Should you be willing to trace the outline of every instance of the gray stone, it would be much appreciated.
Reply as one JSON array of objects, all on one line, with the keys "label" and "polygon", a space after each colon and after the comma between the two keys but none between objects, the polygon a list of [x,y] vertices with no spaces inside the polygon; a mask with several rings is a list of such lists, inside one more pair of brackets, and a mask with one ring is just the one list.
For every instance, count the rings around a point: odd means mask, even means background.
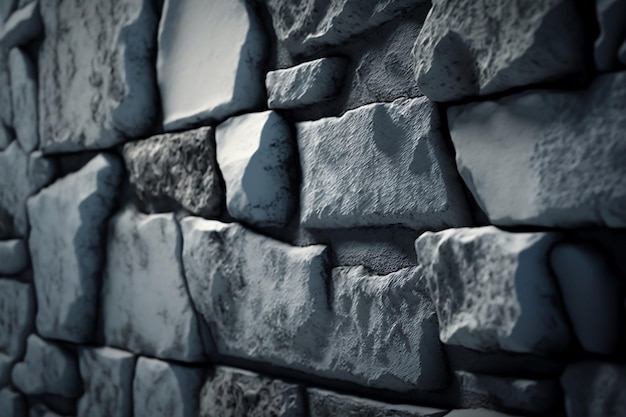
[{"label": "gray stone", "polygon": [[165,0],[158,38],[159,45],[157,70],[163,113],[163,124],[166,131],[181,130],[210,122],[223,120],[230,116],[264,106],[265,96],[263,77],[266,51],[265,36],[261,23],[257,19],[248,1],[216,0],[208,2],[200,0]]},{"label": "gray stone", "polygon": [[18,239],[13,239],[11,240],[0,241],[0,275],[15,275],[27,268],[29,259],[28,251],[24,240]]},{"label": "gray stone", "polygon": [[512,95],[496,101],[489,101],[450,108],[448,112],[451,137],[455,148],[458,169],[477,202],[494,225],[531,225],[553,227],[576,227],[594,225],[626,227],[626,164],[622,163],[626,155],[626,143],[623,139],[622,125],[626,122],[626,114],[623,110],[626,99],[626,71],[599,76],[586,91],[560,92],[538,90]]},{"label": "gray stone", "polygon": [[543,1],[523,0],[470,0],[464,1],[434,0],[432,8],[414,45],[415,74],[420,91],[434,101],[454,101],[465,97],[493,93],[520,86],[553,80],[584,69],[584,50],[579,46],[584,43],[582,23],[573,0],[547,0]]},{"label": "gray stone", "polygon": [[490,226],[476,228],[452,229],[436,233],[426,232],[417,239],[415,246],[421,275],[427,281],[431,297],[436,307],[440,331],[440,339],[445,343],[462,346],[481,351],[491,351],[501,349],[515,352],[543,354],[561,351],[567,347],[570,341],[568,325],[563,313],[558,290],[549,269],[548,251],[559,237],[554,233],[509,233]]},{"label": "gray stone", "polygon": [[0,27],[4,24],[5,20],[9,17],[17,5],[18,1],[19,0],[5,0],[0,2]]},{"label": "gray stone", "polygon": [[13,390],[9,388],[0,389],[0,409],[3,413],[3,416],[10,417],[27,417],[27,408],[26,403],[24,399],[20,393]]},{"label": "gray stone", "polygon": [[12,376],[13,383],[19,390],[28,395],[51,394],[72,398],[78,396],[81,391],[80,375],[76,358],[65,349],[41,339],[33,333],[28,337],[26,354],[22,362],[17,363],[13,369]]},{"label": "gray stone", "polygon": [[171,210],[176,208],[165,200],[173,200],[192,213],[206,217],[216,216],[220,214],[225,199],[215,155],[214,130],[210,127],[204,127],[195,130],[177,133],[159,135],[142,141],[127,143],[124,147],[124,157],[130,180],[142,200],[149,205],[162,205]]},{"label": "gray stone", "polygon": [[176,222],[172,214],[143,215],[127,207],[111,220],[108,234],[109,238],[101,301],[106,344],[119,347],[136,353],[183,361],[199,361],[203,359],[203,350],[195,314],[188,294],[180,260],[181,238]]},{"label": "gray stone", "polygon": [[304,399],[300,387],[243,370],[219,366],[215,369],[202,388],[200,395],[200,417],[237,417],[241,416],[258,417],[268,416],[281,417],[299,417],[304,415]]},{"label": "gray stone", "polygon": [[40,7],[45,29],[45,36],[39,55],[39,124],[41,145],[48,152],[63,152],[106,148],[124,141],[128,137],[140,137],[149,134],[157,121],[158,94],[154,71],[154,59],[158,18],[151,0],[117,0],[93,3],[67,1],[41,0]]},{"label": "gray stone", "polygon": [[39,145],[39,139],[37,125],[37,69],[29,57],[18,48],[13,48],[10,53],[9,60],[11,83],[12,90],[11,94],[13,113],[13,127],[15,131],[17,139],[23,150],[28,153],[34,150]]},{"label": "gray stone", "polygon": [[341,92],[347,63],[347,59],[336,57],[322,58],[301,64],[291,68],[277,70],[268,72],[265,80],[268,93],[268,107],[272,109],[289,109],[302,107],[331,99]]},{"label": "gray stone", "polygon": [[390,104],[372,104],[347,112],[341,117],[326,118],[297,124],[299,152],[303,178],[301,193],[301,222],[306,227],[317,228],[402,225],[417,229],[439,229],[470,224],[469,212],[452,158],[446,149],[440,128],[440,122],[435,105],[424,98],[397,100]]},{"label": "gray stone", "polygon": [[106,224],[116,201],[117,187],[121,180],[122,166],[117,158],[109,154],[98,154],[79,171],[69,174],[43,190],[28,201],[28,212],[32,228],[29,241],[38,308],[36,323],[39,334],[46,337],[79,343],[91,341],[96,322],[99,284],[104,257]]},{"label": "gray stone", "polygon": [[14,138],[13,135],[1,120],[0,121],[0,151],[6,149],[10,143]]},{"label": "gray stone", "polygon": [[443,417],[513,417],[513,416],[499,412],[483,408],[474,408],[472,409],[466,409],[452,410]]},{"label": "gray stone", "polygon": [[29,409],[28,417],[65,417],[52,411],[47,407],[42,404],[35,404],[31,406],[30,407],[30,411]]},{"label": "gray stone", "polygon": [[173,364],[158,360],[140,357],[137,362],[133,385],[133,417],[142,417],[166,416],[171,417],[198,417],[198,403],[199,393],[203,380],[202,376],[203,370],[199,368],[194,368]]},{"label": "gray stone", "polygon": [[[27,219],[26,204],[28,198],[50,182],[55,174],[55,166],[50,160],[42,157],[41,153],[35,152],[28,155],[21,149],[17,141],[13,141],[0,155],[0,187],[3,191],[0,195],[0,215],[7,222],[5,235],[25,237],[29,228]],[[1,239],[7,236],[0,236]]]},{"label": "gray stone", "polygon": [[219,125],[216,131],[217,161],[226,185],[226,203],[229,214],[234,218],[258,226],[267,226],[284,227],[292,216],[295,207],[298,190],[293,166],[297,164],[297,157],[295,151],[295,141],[292,137],[289,126],[283,118],[273,111],[260,112],[231,118]]},{"label": "gray stone", "polygon": [[618,66],[618,50],[622,42],[626,41],[626,25],[623,18],[626,14],[626,0],[595,0],[596,12],[600,30],[600,34],[596,40],[594,48],[594,57],[596,68],[600,71],[609,71]]},{"label": "gray stone", "polygon": [[[11,126],[12,122],[12,118],[11,89],[9,69],[9,58],[8,60],[9,51],[4,48],[0,47],[0,121],[4,123],[5,126]],[[6,2],[0,2],[0,6],[6,4]],[[0,27],[2,22],[0,20]]]},{"label": "gray stone", "polygon": [[595,362],[581,362],[569,365],[561,377],[561,384],[563,388],[565,399],[565,406],[568,417],[617,417],[626,415],[626,366],[622,364]]},{"label": "gray stone", "polygon": [[622,65],[626,65],[626,39],[622,44],[619,50],[618,54],[619,60]]},{"label": "gray stone", "polygon": [[132,413],[132,383],[135,367],[136,358],[130,353],[108,347],[101,348],[82,348],[79,352],[79,362],[80,370],[84,383],[84,393],[78,402],[77,417],[108,417],[112,416],[123,417],[130,417]]},{"label": "gray stone", "polygon": [[15,11],[5,23],[0,38],[0,45],[7,49],[12,47],[26,44],[38,38],[43,33],[43,24],[39,10],[39,2],[33,2]]}]

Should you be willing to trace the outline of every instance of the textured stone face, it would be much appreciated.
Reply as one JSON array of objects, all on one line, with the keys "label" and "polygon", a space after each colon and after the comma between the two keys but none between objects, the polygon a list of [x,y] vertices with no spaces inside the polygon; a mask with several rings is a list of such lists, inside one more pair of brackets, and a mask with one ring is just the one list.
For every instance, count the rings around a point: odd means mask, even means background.
[{"label": "textured stone face", "polygon": [[435,0],[413,49],[416,77],[420,91],[434,101],[451,101],[471,96],[493,93],[515,87],[551,80],[583,69],[584,54],[580,46],[584,41],[581,21],[572,0],[548,0],[544,1],[524,0],[471,0],[465,1]]},{"label": "textured stone face", "polygon": [[454,144],[459,171],[476,200],[493,223],[499,225],[533,225],[553,227],[571,227],[595,225],[623,228],[626,224],[626,164],[622,163],[626,155],[626,144],[622,127],[626,120],[623,110],[626,99],[626,71],[599,76],[587,91],[573,92],[529,91],[498,100],[453,107],[448,112],[451,136]]},{"label": "textured stone face", "polygon": [[13,239],[11,240],[0,241],[0,275],[15,275],[27,268],[28,264],[29,256],[25,241],[18,239]]},{"label": "textured stone face", "polygon": [[110,220],[109,239],[101,302],[106,344],[161,358],[185,361],[203,360],[202,347],[195,315],[191,305],[180,263],[181,236],[172,214],[144,215],[127,208]]},{"label": "textured stone face", "polygon": [[209,122],[222,120],[234,114],[260,107],[265,99],[263,84],[265,49],[264,33],[260,24],[251,12],[249,4],[242,0],[217,0],[208,2],[201,0],[165,0],[159,31],[159,48],[157,66],[158,79],[163,109],[164,127],[166,131],[181,130]]},{"label": "textured stone face", "polygon": [[39,142],[37,127],[37,70],[27,55],[17,48],[13,48],[9,55],[9,62],[12,92],[11,93],[13,113],[13,127],[16,133],[17,140],[24,151],[30,152],[38,146]]},{"label": "textured stone face", "polygon": [[515,352],[540,354],[554,352],[564,349],[570,341],[568,326],[563,314],[559,294],[548,267],[548,251],[557,239],[558,235],[547,233],[507,233],[492,226],[488,227],[452,229],[436,233],[426,232],[416,240],[416,249],[420,273],[427,282],[431,297],[436,307],[439,321],[440,337],[443,342],[482,351],[492,351],[499,348]]},{"label": "textured stone face", "polygon": [[305,227],[318,228],[368,226],[382,226],[398,224],[417,229],[437,229],[468,224],[470,220],[465,200],[452,159],[448,154],[441,134],[439,117],[433,103],[424,98],[409,100],[401,99],[389,104],[372,104],[347,112],[342,116],[297,124],[298,143],[303,179],[301,194],[301,220]]},{"label": "textured stone face", "polygon": [[600,33],[595,43],[594,56],[596,67],[599,71],[608,71],[618,66],[618,50],[621,44],[626,41],[626,26],[623,22],[623,16],[626,15],[626,1],[622,0],[596,0],[595,2],[598,24],[599,22]]},{"label": "textured stone face", "polygon": [[214,130],[208,126],[194,130],[178,133],[158,135],[146,140],[128,143],[124,147],[124,158],[131,182],[141,199],[148,205],[163,206],[171,211],[178,204],[195,214],[208,217],[220,215],[224,199],[222,187],[215,155]]},{"label": "textured stone face", "polygon": [[28,201],[28,212],[32,228],[29,240],[38,305],[37,328],[41,336],[81,343],[91,341],[95,324],[100,277],[105,245],[106,222],[116,201],[117,187],[121,180],[122,168],[120,161],[110,154],[99,154],[80,170],[70,174],[46,188]]},{"label": "textured stone face", "polygon": [[39,3],[34,1],[33,2],[21,8],[13,13],[4,23],[4,27],[0,29],[0,45],[6,48],[10,48],[15,46],[27,44],[37,38],[43,31],[43,26],[41,16],[39,12]]},{"label": "textured stone face", "polygon": [[216,132],[217,160],[226,185],[227,208],[230,215],[235,218],[257,226],[271,226],[284,227],[291,217],[296,204],[297,186],[294,179],[297,160],[294,143],[289,126],[283,118],[273,111],[249,114],[232,118],[219,125]]},{"label": "textured stone face", "polygon": [[40,0],[40,6],[45,28],[45,38],[39,56],[39,118],[41,146],[48,152],[61,152],[105,148],[124,141],[126,137],[139,137],[149,133],[156,121],[156,111],[153,103],[158,102],[156,88],[153,58],[156,48],[156,34],[158,19],[150,0],[114,0],[95,4],[65,0]]},{"label": "textured stone face", "polygon": [[565,397],[565,408],[569,417],[591,417],[620,416],[626,414],[626,366],[619,364],[596,362],[580,362],[569,366],[561,376],[561,383]]}]

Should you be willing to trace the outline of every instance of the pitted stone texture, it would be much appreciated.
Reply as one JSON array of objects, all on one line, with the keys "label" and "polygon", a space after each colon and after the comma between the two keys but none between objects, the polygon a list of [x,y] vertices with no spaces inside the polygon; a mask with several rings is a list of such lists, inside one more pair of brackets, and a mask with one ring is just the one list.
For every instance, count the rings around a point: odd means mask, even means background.
[{"label": "pitted stone texture", "polygon": [[157,416],[180,417],[198,417],[198,409],[199,393],[203,380],[202,375],[204,371],[200,368],[195,368],[172,364],[159,360],[140,357],[137,362],[133,385],[133,417],[153,417]]},{"label": "pitted stone texture", "polygon": [[11,240],[0,241],[0,275],[15,275],[27,268],[29,259],[28,251],[24,240],[18,239],[13,239]]},{"label": "pitted stone texture", "polygon": [[[0,121],[4,123],[5,126],[12,126],[12,118],[11,89],[9,69],[9,58],[8,60],[9,51],[0,47]],[[0,2],[0,6],[7,3],[5,2]]]},{"label": "pitted stone texture", "polygon": [[626,0],[596,0],[596,12],[600,30],[600,34],[595,43],[594,56],[596,68],[600,71],[608,71],[613,69],[618,66],[618,57],[620,45],[626,41],[626,25],[623,18],[626,14]]},{"label": "pitted stone texture", "polygon": [[561,376],[561,383],[565,397],[565,406],[568,417],[616,417],[626,415],[626,366],[620,364],[597,362],[580,362],[569,366]]},{"label": "pitted stone texture", "polygon": [[338,394],[333,392],[317,389],[308,389],[307,391],[309,402],[309,413],[310,417],[326,417],[347,416],[370,417],[443,417],[448,411],[438,409],[406,405],[390,404],[370,400],[361,398]]},{"label": "pitted stone texture", "polygon": [[626,71],[598,76],[587,91],[573,92],[531,91],[506,97],[497,101],[490,101],[449,108],[448,112],[451,138],[454,144],[459,171],[476,200],[494,225],[532,225],[552,227],[576,227],[594,225],[626,227],[626,164],[622,163],[626,155],[626,144],[622,127],[626,121],[626,114],[623,110],[626,100]]},{"label": "pitted stone texture", "polygon": [[98,154],[81,169],[55,182],[28,201],[28,212],[32,228],[29,239],[38,308],[36,323],[39,334],[46,337],[79,343],[91,341],[96,320],[99,285],[102,265],[104,259],[106,223],[116,201],[117,187],[121,180],[122,168],[120,161],[114,156],[109,154]]},{"label": "pitted stone texture", "polygon": [[24,359],[13,368],[12,377],[13,384],[22,392],[28,395],[49,394],[58,395],[63,397],[74,398],[80,394],[81,386],[77,359],[65,349],[41,339],[33,334],[28,337],[26,355]]},{"label": "pitted stone texture", "polygon": [[214,131],[210,126],[179,133],[158,135],[143,141],[127,143],[124,147],[124,157],[130,180],[139,196],[147,205],[162,206],[170,211],[177,208],[173,206],[178,204],[195,214],[206,217],[216,216],[220,214],[225,198],[215,154]]},{"label": "pitted stone texture", "polygon": [[13,113],[13,127],[15,131],[17,139],[22,149],[28,153],[34,150],[39,145],[39,139],[37,125],[37,71],[35,66],[28,56],[18,48],[12,48],[9,57],[9,62],[12,92],[11,93]]},{"label": "pitted stone texture", "polygon": [[299,152],[303,178],[301,193],[301,218],[303,226],[314,228],[341,228],[361,226],[384,226],[398,224],[417,229],[442,229],[453,226],[462,226],[470,223],[469,212],[454,163],[446,148],[441,132],[439,117],[435,105],[425,98],[397,100],[389,104],[372,104],[347,112],[341,117],[326,118],[297,124]]},{"label": "pitted stone texture", "polygon": [[575,2],[570,0],[547,0],[538,2],[533,0],[469,0],[460,2],[451,0],[435,0],[414,46],[415,74],[420,91],[433,101],[454,101],[465,97],[493,93],[520,86],[553,80],[584,69],[584,52],[580,46],[584,43],[582,23],[577,13]]},{"label": "pitted stone texture", "polygon": [[268,107],[272,109],[289,109],[302,107],[331,99],[341,92],[347,63],[346,59],[338,57],[329,57],[303,63],[294,67],[267,72],[266,85],[268,93]]},{"label": "pitted stone texture", "polygon": [[295,144],[288,124],[282,117],[273,111],[268,111],[234,117],[219,125],[216,132],[217,160],[226,185],[226,203],[229,214],[234,218],[256,226],[269,226],[284,227],[292,216],[296,205],[297,185],[294,179],[295,175],[294,167],[297,163],[297,157],[295,153]]},{"label": "pitted stone texture", "polygon": [[158,100],[153,58],[156,48],[156,35],[158,20],[151,0],[116,0],[92,3],[70,1],[40,0],[40,7],[45,29],[45,37],[39,55],[39,122],[41,145],[46,152],[63,152],[107,148],[124,141],[128,137],[139,137],[149,134],[155,123],[158,112],[154,105]]},{"label": "pitted stone texture", "polygon": [[183,361],[198,361],[203,359],[202,346],[195,315],[187,290],[180,260],[181,239],[177,224],[172,214],[144,215],[127,208],[115,216],[110,222],[107,256],[101,301],[106,344],[119,347],[136,353]]},{"label": "pitted stone texture", "polygon": [[82,348],[79,352],[79,360],[80,372],[84,382],[84,393],[78,402],[77,417],[108,417],[112,416],[127,417],[132,416],[132,383],[136,359],[133,355],[127,352],[107,347],[102,348]]},{"label": "pitted stone texture", "polygon": [[491,351],[500,349],[517,352],[542,354],[556,352],[565,349],[571,340],[567,323],[563,313],[557,286],[550,274],[548,252],[559,236],[551,233],[509,233],[490,226],[476,228],[452,229],[436,233],[426,232],[417,239],[415,246],[421,275],[427,281],[431,297],[436,307],[440,331],[440,339],[445,343],[462,346],[481,351]]},{"label": "pitted stone texture", "polygon": [[238,417],[242,416],[255,417],[271,416],[278,417],[299,417],[304,415],[304,401],[302,391],[297,385],[289,384],[279,380],[272,379],[247,371],[225,367],[217,367],[204,384],[200,394],[200,417]]},{"label": "pitted stone texture", "polygon": [[27,405],[24,399],[20,393],[13,390],[9,388],[0,389],[0,410],[2,410],[4,416],[11,417],[27,417]]},{"label": "pitted stone texture", "polygon": [[[0,155],[0,190],[0,218],[5,217],[4,235],[24,237],[28,231],[28,225],[26,207],[27,199],[51,181],[55,172],[55,166],[49,159],[43,158],[38,151],[27,155],[20,147],[17,141],[13,141]],[[0,236],[2,239],[8,236]],[[4,228],[0,224],[0,229]]]},{"label": "pitted stone texture", "polygon": [[238,113],[262,107],[265,100],[263,75],[266,50],[263,30],[249,3],[242,0],[214,0],[209,2],[201,0],[165,0],[158,38],[159,44],[157,71],[163,111],[165,131],[181,130],[214,121],[219,121]]},{"label": "pitted stone texture", "polygon": [[42,34],[43,30],[43,24],[39,10],[39,2],[33,2],[15,11],[4,24],[0,38],[0,45],[7,49],[12,47],[26,44],[34,40]]}]

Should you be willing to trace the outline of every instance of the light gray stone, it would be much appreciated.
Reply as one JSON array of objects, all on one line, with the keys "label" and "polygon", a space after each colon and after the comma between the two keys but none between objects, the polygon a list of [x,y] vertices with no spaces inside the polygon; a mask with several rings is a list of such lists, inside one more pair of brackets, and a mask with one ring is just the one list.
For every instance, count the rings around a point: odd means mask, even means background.
[{"label": "light gray stone", "polygon": [[77,417],[108,417],[112,416],[123,417],[130,417],[132,413],[132,384],[136,359],[131,353],[107,347],[102,348],[82,348],[79,352],[79,361],[80,371],[84,384],[84,393],[78,402]]},{"label": "light gray stone", "polygon": [[9,388],[0,389],[0,409],[3,413],[3,416],[10,417],[27,417],[27,408],[26,403],[24,399],[20,393],[13,390]]},{"label": "light gray stone", "polygon": [[32,228],[29,241],[38,308],[36,323],[39,334],[46,337],[79,343],[92,341],[97,313],[98,291],[105,246],[105,226],[116,201],[117,188],[121,180],[122,168],[120,161],[115,156],[103,153],[96,156],[77,172],[69,174],[43,190],[28,201],[28,212]]},{"label": "light gray stone", "polygon": [[0,38],[0,45],[7,49],[12,47],[26,44],[38,38],[43,33],[43,24],[39,10],[39,2],[33,2],[17,10],[10,16],[5,23]]},{"label": "light gray stone", "polygon": [[243,370],[220,366],[216,368],[205,382],[200,394],[200,404],[199,417],[237,417],[241,416],[260,417],[264,416],[285,417],[299,417],[304,415],[304,400],[302,392],[298,386]]},{"label": "light gray stone", "polygon": [[584,52],[580,45],[584,44],[582,23],[573,0],[547,0],[543,1],[523,0],[469,0],[460,2],[451,0],[435,0],[414,46],[415,74],[420,91],[433,101],[454,101],[465,97],[493,93],[520,86],[553,80],[584,69]]},{"label": "light gray stone", "polygon": [[6,149],[10,143],[14,138],[13,135],[1,120],[0,121],[0,151]]},{"label": "light gray stone", "polygon": [[29,259],[28,251],[24,240],[18,239],[13,239],[11,240],[0,241],[0,275],[15,275],[27,268]]},{"label": "light gray stone", "polygon": [[15,8],[18,4],[18,0],[5,0],[0,2],[0,26],[4,24],[5,20],[9,17]]},{"label": "light gray stone", "polygon": [[334,57],[327,57],[303,63],[291,68],[277,70],[268,72],[265,80],[268,93],[268,99],[267,104],[270,109],[289,109],[302,107],[331,99],[340,93],[343,83],[347,62],[346,58]]},{"label": "light gray stone", "polygon": [[26,354],[22,362],[17,363],[13,369],[12,376],[13,384],[22,392],[28,395],[53,394],[65,397],[73,398],[79,395],[81,391],[80,375],[76,358],[65,349],[44,340],[33,334],[28,337]]},{"label": "light gray stone", "polygon": [[42,147],[48,152],[63,152],[107,148],[124,141],[129,137],[141,137],[150,133],[157,121],[158,109],[154,106],[158,101],[154,63],[158,19],[152,0],[116,0],[94,3],[48,0],[40,0],[40,7],[45,29],[45,37],[39,53],[39,128]]},{"label": "light gray stone", "polygon": [[188,294],[180,260],[181,238],[178,227],[172,214],[143,215],[128,207],[116,215],[111,221],[108,234],[109,238],[101,301],[106,344],[119,347],[136,353],[183,361],[199,361],[203,359],[203,350],[195,314]]},{"label": "light gray stone", "polygon": [[231,118],[219,125],[216,132],[217,161],[226,186],[226,203],[229,214],[234,218],[258,226],[267,226],[284,227],[292,216],[297,201],[294,201],[298,191],[293,167],[297,164],[296,146],[288,124],[282,117],[272,110],[259,113],[248,114]]},{"label": "light gray stone", "polygon": [[[11,89],[9,69],[9,61],[8,57],[9,53],[7,49],[0,47],[0,119],[7,127],[12,125],[12,118]],[[7,2],[0,2],[1,6]],[[2,23],[0,19],[0,27]]]},{"label": "light gray stone", "polygon": [[626,0],[595,0],[596,7],[597,19],[599,24],[600,34],[595,42],[594,49],[594,57],[596,68],[600,71],[608,71],[617,67],[618,62],[618,50],[622,42],[626,41],[626,25],[623,18],[626,14]]},{"label": "light gray stone", "polygon": [[502,231],[492,226],[487,227],[451,229],[436,233],[426,232],[417,239],[415,244],[420,273],[427,282],[431,297],[436,307],[439,321],[440,339],[445,343],[462,346],[481,351],[490,351],[501,349],[515,352],[543,354],[561,351],[567,347],[570,341],[568,325],[563,313],[558,290],[549,269],[548,251],[558,238],[556,233],[513,233]]},{"label": "light gray stone", "polygon": [[532,225],[552,227],[576,227],[594,225],[626,227],[626,164],[622,163],[626,155],[626,143],[621,126],[626,122],[626,115],[623,111],[626,100],[626,71],[599,76],[586,91],[560,92],[538,90],[512,95],[496,101],[488,101],[449,108],[448,115],[451,137],[455,148],[458,169],[477,202],[494,225]]},{"label": "light gray stone", "polygon": [[35,66],[27,55],[18,48],[12,48],[9,57],[9,61],[12,93],[11,91],[13,114],[13,127],[15,131],[17,140],[24,151],[28,153],[34,150],[39,145],[39,139],[37,125],[37,71]]},{"label": "light gray stone", "polygon": [[166,131],[181,130],[210,122],[223,120],[232,115],[264,106],[265,96],[263,79],[266,50],[263,29],[251,8],[250,4],[242,0],[216,0],[208,2],[201,0],[165,0],[158,38],[159,47],[157,63],[157,71],[163,111],[163,124]]},{"label": "light gray stone", "polygon": [[198,405],[199,393],[203,380],[202,375],[204,371],[200,368],[194,368],[173,364],[159,360],[140,357],[137,362],[133,385],[133,417],[142,417],[166,416],[171,417],[198,417]]},{"label": "light gray stone", "polygon": [[124,157],[130,181],[141,199],[148,205],[174,210],[173,201],[195,214],[206,217],[216,216],[220,214],[224,201],[224,193],[216,160],[214,130],[210,126],[179,133],[166,134],[155,136],[146,140],[128,143],[124,147]]}]

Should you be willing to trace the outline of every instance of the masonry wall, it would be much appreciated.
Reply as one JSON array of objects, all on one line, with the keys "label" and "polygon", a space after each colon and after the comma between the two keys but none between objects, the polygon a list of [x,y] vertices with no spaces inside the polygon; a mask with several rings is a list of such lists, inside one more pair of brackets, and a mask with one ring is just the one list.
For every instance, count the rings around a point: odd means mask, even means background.
[{"label": "masonry wall", "polygon": [[626,373],[624,349],[626,218],[626,0],[518,0],[365,0],[204,0],[107,0],[2,0],[0,8],[0,416],[310,416],[451,416],[626,416]]}]

